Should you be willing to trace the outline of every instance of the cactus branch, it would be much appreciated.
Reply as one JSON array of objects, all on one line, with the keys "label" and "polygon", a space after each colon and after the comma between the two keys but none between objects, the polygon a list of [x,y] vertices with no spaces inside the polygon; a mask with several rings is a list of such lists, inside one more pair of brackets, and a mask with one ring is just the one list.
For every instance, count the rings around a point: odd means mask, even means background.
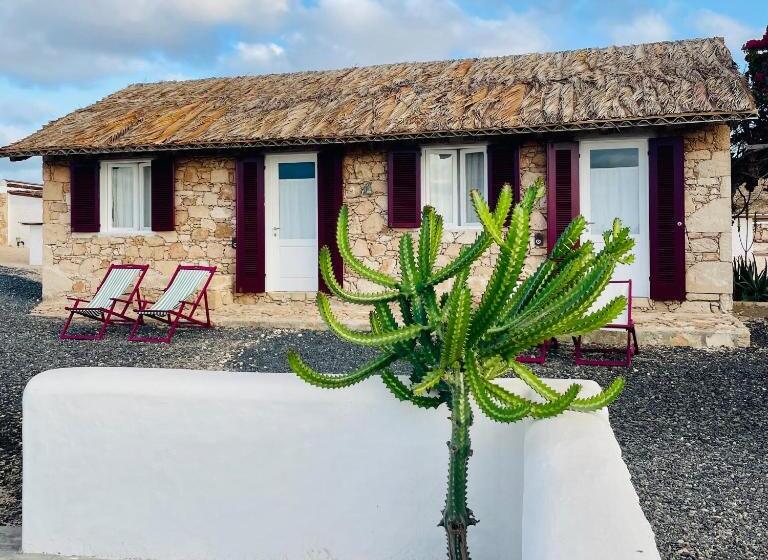
[{"label": "cactus branch", "polygon": [[[625,384],[620,376],[598,395],[579,398],[580,386],[575,384],[560,393],[515,359],[519,352],[556,336],[582,334],[598,328],[613,320],[627,303],[621,296],[596,309],[594,305],[619,263],[631,262],[632,238],[617,220],[604,235],[604,246],[598,253],[591,242],[578,243],[586,224],[582,217],[575,218],[555,244],[549,257],[528,278],[520,278],[530,238],[530,219],[535,203],[543,194],[543,183],[539,180],[525,191],[521,203],[513,208],[512,187],[504,185],[493,209],[476,191],[470,195],[483,229],[473,243],[463,248],[455,259],[435,271],[443,233],[443,219],[430,207],[424,207],[417,240],[409,233],[399,234],[400,279],[370,268],[352,254],[348,237],[348,208],[342,207],[337,224],[337,245],[350,273],[383,287],[379,292],[359,293],[343,288],[334,275],[330,251],[324,247],[319,254],[320,272],[331,293],[344,302],[371,306],[369,332],[357,332],[343,325],[332,312],[330,301],[324,293],[317,296],[318,311],[334,334],[349,343],[378,348],[381,354],[350,373],[332,374],[315,371],[295,351],[288,354],[289,367],[306,383],[329,389],[348,387],[377,374],[396,399],[424,409],[435,409],[445,403],[450,411],[451,432],[446,500],[440,524],[445,529],[449,560],[470,560],[466,532],[476,521],[467,504],[468,463],[472,454],[470,432],[473,421],[471,401],[492,421],[506,423],[551,417],[569,410],[581,412],[594,411],[614,402]],[[495,266],[479,303],[475,302],[468,283],[472,265],[495,243],[498,248]],[[511,371],[538,395],[534,400],[520,395],[493,380]],[[409,377],[398,377],[389,368],[398,361],[411,369]],[[445,281],[453,281],[451,289],[437,296]]]}]

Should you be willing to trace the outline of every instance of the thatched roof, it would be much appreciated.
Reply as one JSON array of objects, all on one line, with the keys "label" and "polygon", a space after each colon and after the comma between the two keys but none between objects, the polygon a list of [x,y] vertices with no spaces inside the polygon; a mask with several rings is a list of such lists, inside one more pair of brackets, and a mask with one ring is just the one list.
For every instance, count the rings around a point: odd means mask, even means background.
[{"label": "thatched roof", "polygon": [[755,105],[722,38],[714,38],[559,52],[437,62],[393,64],[337,70],[132,85],[96,103],[53,122],[31,136],[0,150],[0,156],[20,157],[38,155],[311,144],[561,130],[608,128],[685,122],[722,121],[753,116]]}]

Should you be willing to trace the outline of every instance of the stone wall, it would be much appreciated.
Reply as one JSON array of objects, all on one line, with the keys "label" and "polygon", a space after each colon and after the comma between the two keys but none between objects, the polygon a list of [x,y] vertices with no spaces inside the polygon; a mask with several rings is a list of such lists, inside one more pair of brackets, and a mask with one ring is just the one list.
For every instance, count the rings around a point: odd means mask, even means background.
[{"label": "stone wall", "polygon": [[[686,252],[686,283],[687,301],[679,305],[680,310],[697,312],[710,311],[730,311],[732,307],[732,269],[730,179],[730,128],[723,124],[713,124],[700,127],[684,135],[685,167],[685,218],[687,247]],[[669,304],[670,309],[677,309],[679,304]]]},{"label": "stone wall", "polygon": [[[65,161],[45,160],[44,165],[44,243],[43,290],[45,299],[60,298],[63,293],[91,294],[112,261],[150,263],[152,271],[144,283],[150,289],[160,288],[178,263],[215,264],[220,268],[211,290],[213,303],[252,303],[263,298],[287,302],[307,299],[312,294],[233,295],[235,251],[231,246],[234,229],[234,160],[220,157],[181,158],[176,164],[176,231],[142,235],[74,234],[69,229],[69,169]],[[680,303],[639,300],[635,303],[640,307],[698,312],[731,310],[730,166],[728,126],[708,125],[685,133],[685,160],[687,249],[686,254],[688,301]],[[360,147],[350,149],[344,162],[345,200],[350,209],[350,230],[354,253],[368,264],[385,272],[397,274],[397,250],[402,230],[391,230],[387,224],[387,200],[386,157],[383,151]],[[524,188],[546,173],[545,144],[530,142],[521,146],[520,157],[521,182]],[[545,245],[535,247],[532,234],[526,271],[530,272],[546,255],[546,202],[542,198],[532,217],[532,230],[544,237]],[[477,230],[446,230],[438,259],[439,266],[457,255],[461,247],[477,238]],[[474,292],[481,293],[491,273],[497,250],[494,246],[476,262],[470,285]],[[367,291],[375,288],[345,270],[345,283],[352,288]]]},{"label": "stone wall", "polygon": [[43,196],[43,295],[45,299],[60,298],[63,293],[85,295],[92,294],[111,262],[148,263],[150,268],[143,285],[151,296],[164,286],[177,264],[216,264],[219,270],[211,287],[213,305],[232,302],[235,252],[232,246],[234,211],[234,160],[226,158],[188,158],[177,160],[175,192],[176,202],[176,230],[172,232],[154,232],[138,235],[115,235],[104,233],[72,233],[70,226],[69,168],[66,162],[44,161],[43,168],[44,187]]},{"label": "stone wall", "polygon": [[8,237],[8,194],[5,192],[0,192],[0,247],[8,245],[9,240]]},{"label": "stone wall", "polygon": [[[399,239],[405,230],[390,229],[387,224],[387,195],[386,152],[355,149],[348,154],[344,166],[345,201],[350,211],[350,236],[353,240],[352,252],[368,265],[388,273],[399,274],[398,255]],[[521,147],[521,160],[520,165],[523,185],[527,186],[546,174],[546,153],[543,145],[530,143]],[[458,255],[461,247],[474,241],[480,230],[453,230],[445,228],[441,247],[436,266],[442,266]],[[475,294],[481,293],[490,277],[498,249],[495,245],[475,263],[469,285]],[[542,198],[532,217],[532,233],[541,233],[546,239],[546,204]],[[535,247],[532,235],[529,248],[530,254],[526,262],[526,271],[532,271],[546,254],[546,246]],[[362,291],[376,291],[377,287],[362,279],[356,277],[347,270],[345,274],[345,281],[349,286]],[[369,185],[371,194],[364,194]]]}]

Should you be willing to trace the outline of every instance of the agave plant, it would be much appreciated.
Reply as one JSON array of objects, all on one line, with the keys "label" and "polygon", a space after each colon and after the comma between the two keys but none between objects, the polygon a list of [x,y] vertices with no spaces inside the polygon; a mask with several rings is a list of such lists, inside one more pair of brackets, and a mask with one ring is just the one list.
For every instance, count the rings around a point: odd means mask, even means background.
[{"label": "agave plant", "polygon": [[762,269],[760,269],[754,256],[750,259],[746,256],[737,256],[733,261],[734,289],[733,295],[735,300],[740,301],[768,301],[768,264],[764,265]]},{"label": "agave plant", "polygon": [[[446,530],[449,560],[468,560],[467,528],[477,522],[467,504],[468,463],[471,455],[470,430],[473,420],[472,399],[480,411],[496,422],[511,423],[527,417],[548,418],[568,410],[593,411],[609,404],[620,394],[625,381],[620,377],[602,392],[592,397],[579,397],[580,385],[574,384],[561,394],[515,359],[520,352],[557,336],[586,334],[612,321],[627,304],[622,295],[596,310],[591,307],[610,279],[617,263],[630,263],[633,241],[618,221],[604,235],[605,245],[598,253],[591,242],[578,243],[586,221],[579,216],[566,228],[549,255],[533,274],[520,281],[530,237],[529,224],[532,207],[544,191],[541,181],[526,190],[523,200],[512,210],[512,190],[505,185],[493,211],[476,190],[470,195],[483,229],[473,244],[466,246],[452,262],[436,269],[444,220],[430,207],[424,207],[417,243],[409,233],[402,234],[399,245],[400,277],[396,278],[371,268],[352,255],[348,238],[348,210],[342,207],[337,224],[337,241],[341,257],[352,272],[383,287],[376,293],[358,293],[346,290],[335,279],[327,246],[320,253],[320,272],[331,293],[344,301],[371,306],[369,333],[350,330],[334,316],[328,296],[318,293],[318,310],[332,332],[347,342],[380,349],[379,355],[353,372],[342,374],[316,372],[295,351],[288,354],[290,366],[299,377],[317,387],[333,389],[348,387],[375,375],[379,376],[395,397],[425,409],[435,409],[445,404],[450,411],[451,431],[447,496],[440,524]],[[475,303],[467,283],[472,264],[495,242],[500,249],[493,273],[479,302]],[[524,399],[493,380],[509,373],[520,378],[541,397],[537,400]],[[398,377],[388,368],[398,360],[410,364],[410,377]],[[451,289],[439,296],[437,287],[452,279]]]}]

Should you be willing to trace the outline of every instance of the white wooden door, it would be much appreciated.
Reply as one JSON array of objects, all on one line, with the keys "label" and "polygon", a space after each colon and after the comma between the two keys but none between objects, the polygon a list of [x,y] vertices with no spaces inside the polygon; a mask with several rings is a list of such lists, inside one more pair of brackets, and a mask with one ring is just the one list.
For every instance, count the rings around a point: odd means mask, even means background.
[{"label": "white wooden door", "polygon": [[604,246],[602,233],[611,228],[614,218],[620,218],[625,227],[629,227],[631,235],[635,241],[634,253],[635,259],[632,264],[618,266],[613,279],[618,280],[632,279],[632,297],[650,297],[648,187],[648,139],[635,140],[585,141],[580,142],[580,209],[588,224],[583,240],[592,240],[598,251]]},{"label": "white wooden door", "polygon": [[316,154],[285,154],[281,155],[267,155],[265,163],[266,246],[266,291],[316,291],[318,287],[317,208],[317,163]]}]

